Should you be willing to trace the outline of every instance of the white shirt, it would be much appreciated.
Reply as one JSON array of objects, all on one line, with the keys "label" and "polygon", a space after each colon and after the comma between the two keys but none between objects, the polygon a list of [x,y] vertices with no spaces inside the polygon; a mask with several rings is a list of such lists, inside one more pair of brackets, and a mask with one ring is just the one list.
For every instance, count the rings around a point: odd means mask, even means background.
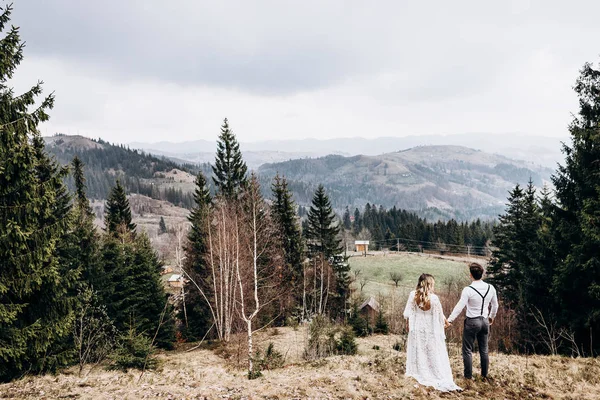
[{"label": "white shirt", "polygon": [[[481,280],[471,282],[471,287],[465,287],[462,292],[461,297],[459,301],[448,318],[448,322],[453,322],[461,313],[466,305],[467,309],[466,314],[467,318],[472,318],[482,316],[485,318],[495,318],[498,308],[498,303],[496,291],[492,285],[488,284]],[[483,314],[482,311],[482,301],[484,301],[483,305]],[[485,301],[481,298],[485,295]],[[491,311],[488,309],[491,304]]]}]

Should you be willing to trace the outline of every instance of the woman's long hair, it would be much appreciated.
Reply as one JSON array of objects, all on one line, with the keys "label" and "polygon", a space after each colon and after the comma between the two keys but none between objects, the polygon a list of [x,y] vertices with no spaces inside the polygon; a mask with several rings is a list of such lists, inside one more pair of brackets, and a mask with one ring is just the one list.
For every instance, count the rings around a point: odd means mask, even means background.
[{"label": "woman's long hair", "polygon": [[415,294],[415,302],[419,308],[425,311],[429,310],[431,307],[430,294],[432,293],[435,281],[433,275],[423,273],[419,278],[416,289]]}]

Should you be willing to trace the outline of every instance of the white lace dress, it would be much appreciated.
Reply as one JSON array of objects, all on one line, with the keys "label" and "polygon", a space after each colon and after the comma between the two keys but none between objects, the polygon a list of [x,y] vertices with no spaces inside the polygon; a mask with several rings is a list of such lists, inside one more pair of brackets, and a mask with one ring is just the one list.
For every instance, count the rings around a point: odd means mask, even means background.
[{"label": "white lace dress", "polygon": [[431,386],[440,391],[462,390],[454,382],[445,340],[444,323],[444,313],[439,298],[435,295],[431,294],[431,308],[426,311],[419,308],[414,301],[415,291],[411,291],[404,313],[404,317],[409,320],[409,331],[407,345],[406,376],[413,377],[422,385]]}]

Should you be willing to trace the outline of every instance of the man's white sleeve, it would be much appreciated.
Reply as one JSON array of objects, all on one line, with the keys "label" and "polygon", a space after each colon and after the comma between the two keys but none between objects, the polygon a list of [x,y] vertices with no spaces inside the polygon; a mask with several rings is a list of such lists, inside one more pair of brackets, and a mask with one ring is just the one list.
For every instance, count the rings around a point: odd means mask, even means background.
[{"label": "man's white sleeve", "polygon": [[468,295],[467,288],[464,288],[462,292],[461,297],[459,301],[448,318],[448,322],[453,322],[460,314],[465,307],[466,307],[468,300]]},{"label": "man's white sleeve", "polygon": [[494,287],[494,291],[492,299],[490,305],[491,303],[491,309],[490,313],[489,318],[495,318],[498,310],[498,303],[497,294],[495,289]]}]

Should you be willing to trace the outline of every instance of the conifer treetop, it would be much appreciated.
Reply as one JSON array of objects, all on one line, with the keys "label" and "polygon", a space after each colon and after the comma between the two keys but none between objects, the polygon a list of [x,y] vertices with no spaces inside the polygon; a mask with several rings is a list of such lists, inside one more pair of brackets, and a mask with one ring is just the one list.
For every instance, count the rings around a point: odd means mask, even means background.
[{"label": "conifer treetop", "polygon": [[234,198],[247,183],[247,167],[244,161],[236,138],[229,126],[227,118],[225,117],[221,130],[217,144],[217,152],[214,166],[212,167],[214,175],[213,180],[219,193],[228,198]]},{"label": "conifer treetop", "polygon": [[105,220],[105,230],[110,233],[115,234],[119,233],[119,228],[121,227],[125,228],[128,232],[133,233],[135,232],[136,226],[132,221],[130,206],[126,196],[125,190],[118,179],[116,184],[111,191],[106,203]]}]

